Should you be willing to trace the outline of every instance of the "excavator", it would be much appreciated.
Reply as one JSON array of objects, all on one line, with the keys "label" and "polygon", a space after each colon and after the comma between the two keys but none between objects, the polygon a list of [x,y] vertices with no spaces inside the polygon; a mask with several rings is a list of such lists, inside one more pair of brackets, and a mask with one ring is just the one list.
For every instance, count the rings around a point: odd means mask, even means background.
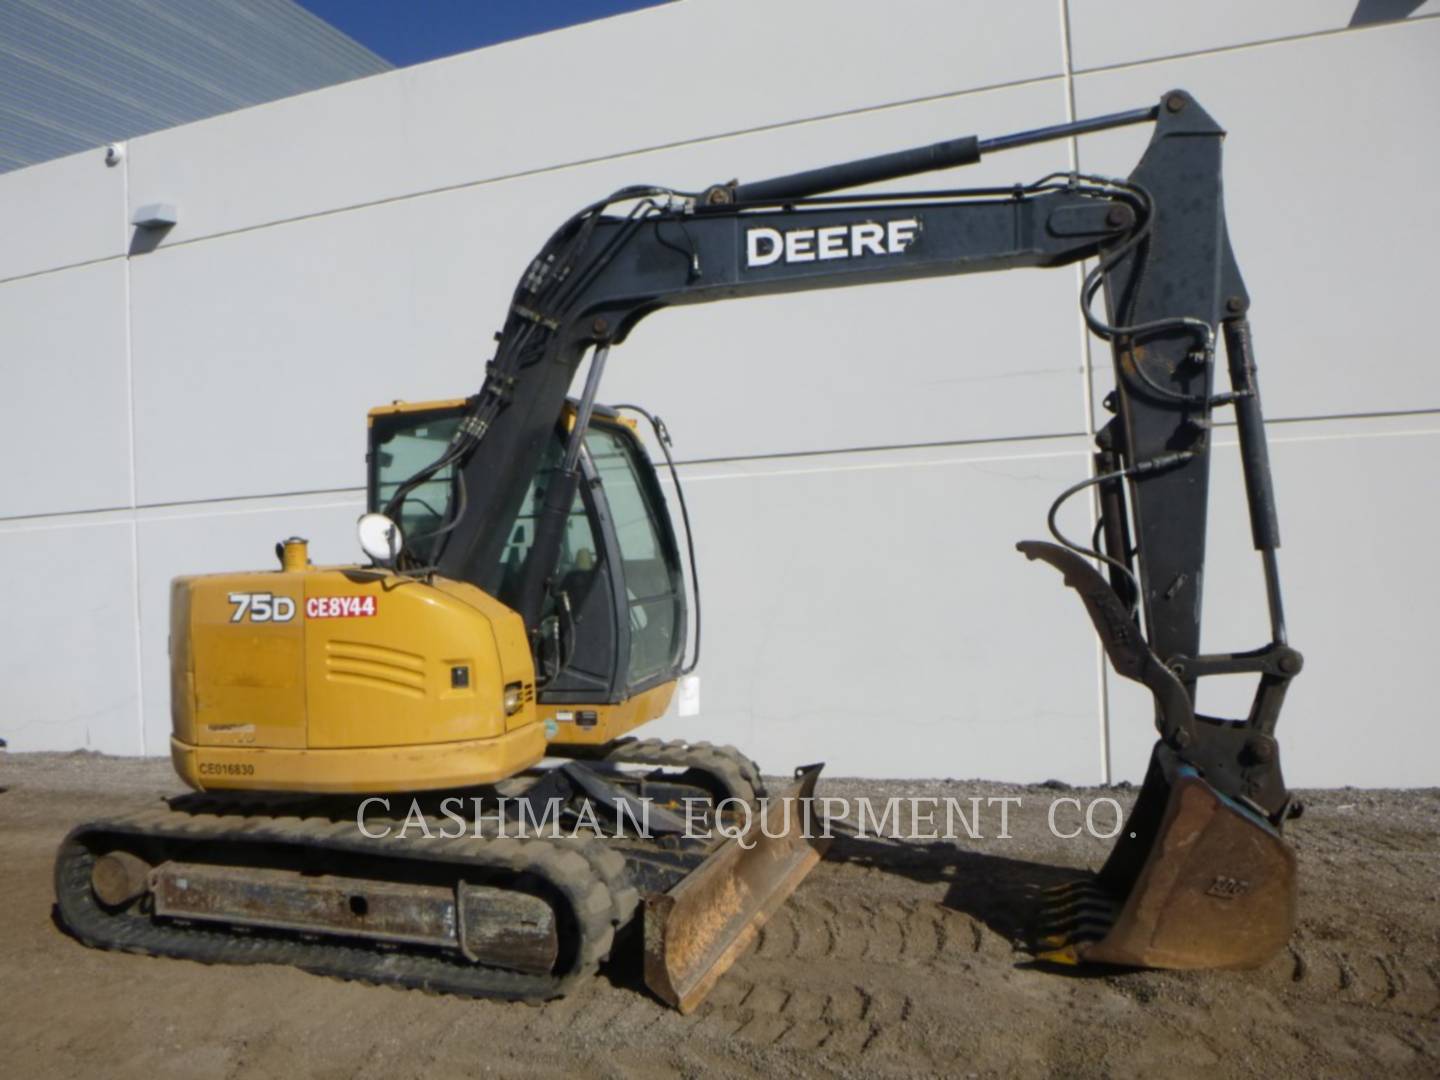
[{"label": "excavator", "polygon": [[[699,659],[699,598],[685,502],[664,423],[638,407],[606,407],[597,400],[608,356],[648,314],[668,306],[948,275],[1090,263],[1079,294],[1087,328],[1110,346],[1116,377],[1090,471],[1049,507],[1050,540],[1018,543],[1022,555],[1053,567],[1078,594],[1117,673],[1151,691],[1158,737],[1138,799],[1103,867],[1045,895],[1029,944],[1039,963],[1228,969],[1261,964],[1286,944],[1295,918],[1295,858],[1281,830],[1298,809],[1283,783],[1275,727],[1302,655],[1288,644],[1276,559],[1279,535],[1245,292],[1221,202],[1223,131],[1190,94],[1176,89],[1151,106],[997,137],[967,137],[759,181],[721,183],[689,193],[655,185],[626,187],[579,210],[553,233],[518,282],[479,390],[465,399],[379,407],[369,413],[368,512],[359,522],[367,564],[315,567],[301,538],[280,542],[274,570],[177,577],[169,598],[174,767],[192,792],[149,811],[81,823],[63,840],[54,869],[59,919],[88,946],[221,963],[283,963],[334,976],[458,994],[534,1001],[557,997],[591,975],[630,930],[641,929],[645,983],[666,1003],[693,1010],[822,856],[825,840],[785,803],[811,804],[819,765],[768,791],[757,765],[733,747],[638,738],[630,733],[663,714]],[[1214,655],[1200,652],[1210,452],[1216,415],[1232,409],[1254,545],[1262,560],[1271,636],[1260,648]],[[1153,128],[1142,158],[1125,180],[1067,171],[1016,186],[873,193],[866,185],[971,164],[1009,149],[1138,123]],[[1237,673],[1258,680],[1248,716],[1222,719],[1195,711],[1199,680]],[[509,826],[557,805],[566,822],[597,813],[611,824],[648,810],[648,828],[517,832]],[[1060,506],[1082,493],[1099,511],[1093,536],[1074,540],[1058,528]],[[641,436],[643,422],[667,458],[689,555]],[[677,808],[698,802],[707,830],[687,828]],[[1229,389],[1215,382],[1222,338]],[[454,810],[494,805],[470,824]],[[746,810],[749,828],[719,829]]]}]

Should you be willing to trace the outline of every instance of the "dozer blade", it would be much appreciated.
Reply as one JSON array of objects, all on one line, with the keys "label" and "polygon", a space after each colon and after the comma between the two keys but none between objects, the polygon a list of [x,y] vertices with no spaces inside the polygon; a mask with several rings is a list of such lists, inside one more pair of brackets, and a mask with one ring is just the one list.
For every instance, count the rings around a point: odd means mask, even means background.
[{"label": "dozer blade", "polygon": [[819,861],[830,840],[805,837],[806,809],[822,767],[818,764],[799,771],[795,785],[767,800],[763,817],[756,815],[746,832],[715,849],[697,869],[666,893],[647,896],[644,915],[645,983],[660,998],[686,1014],[696,1008],[755,937],[759,930]]},{"label": "dozer blade", "polygon": [[1139,798],[1121,833],[1118,845],[1096,877],[1052,890],[1037,929],[1036,951],[1040,959],[1069,964],[1092,962],[1141,967],[1179,969],[1256,967],[1277,953],[1289,939],[1295,918],[1295,854],[1265,817],[1218,792],[1163,744],[1156,746]]}]

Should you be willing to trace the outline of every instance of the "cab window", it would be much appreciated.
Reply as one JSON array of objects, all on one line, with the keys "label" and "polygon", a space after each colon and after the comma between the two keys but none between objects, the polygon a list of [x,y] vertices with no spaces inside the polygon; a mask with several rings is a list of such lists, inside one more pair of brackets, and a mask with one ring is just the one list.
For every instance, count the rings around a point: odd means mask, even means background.
[{"label": "cab window", "polygon": [[[393,425],[379,432],[374,449],[374,493],[372,509],[383,510],[400,485],[442,455],[450,442],[461,416],[453,411],[450,415],[424,419],[410,426]],[[453,486],[453,468],[448,465],[411,491],[404,502],[398,523],[408,544],[414,544],[418,553],[428,553],[430,546],[425,537],[441,527]]]},{"label": "cab window", "polygon": [[630,648],[627,681],[632,687],[673,669],[678,660],[683,618],[683,588],[679,566],[660,534],[661,515],[666,512],[653,485],[644,482],[651,472],[638,458],[639,450],[633,440],[605,427],[592,426],[586,438],[587,447],[602,484],[616,533],[625,584],[625,615],[629,624]]},{"label": "cab window", "polygon": [[[506,544],[501,552],[495,576],[487,589],[504,603],[515,605],[522,572],[534,541],[536,520],[543,506],[545,491],[563,458],[564,444],[557,435],[549,444],[522,501],[520,511],[511,527]],[[557,581],[573,587],[577,576],[589,576],[599,568],[599,551],[581,495],[577,492],[568,517],[556,569]]]}]

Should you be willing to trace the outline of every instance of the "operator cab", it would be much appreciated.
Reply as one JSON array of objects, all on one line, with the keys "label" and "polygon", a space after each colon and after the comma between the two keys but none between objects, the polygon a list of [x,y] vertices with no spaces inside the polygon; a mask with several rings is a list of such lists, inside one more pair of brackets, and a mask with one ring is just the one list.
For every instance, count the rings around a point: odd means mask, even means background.
[{"label": "operator cab", "polygon": [[[566,705],[614,705],[657,692],[667,701],[685,660],[688,602],[676,535],[656,472],[632,421],[610,408],[595,406],[579,460],[583,478],[570,513],[535,646],[540,705],[561,707],[543,712],[578,722],[578,730],[611,728],[605,711],[564,709]],[[367,505],[371,511],[382,511],[398,486],[443,454],[468,407],[465,400],[393,405],[370,411]],[[523,568],[530,550],[547,483],[559,467],[577,414],[574,401],[567,404],[529,486],[499,559],[472,583],[514,609]],[[410,554],[428,566],[444,538],[438,534],[455,488],[453,467],[443,468],[406,496],[398,523]],[[595,738],[614,731],[594,730]]]}]

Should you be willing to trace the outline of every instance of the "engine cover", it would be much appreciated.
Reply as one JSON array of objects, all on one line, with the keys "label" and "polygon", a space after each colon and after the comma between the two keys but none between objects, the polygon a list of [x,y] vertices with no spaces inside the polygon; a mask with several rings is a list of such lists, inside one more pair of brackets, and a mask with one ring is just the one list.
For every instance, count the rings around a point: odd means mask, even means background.
[{"label": "engine cover", "polygon": [[368,567],[302,569],[181,577],[171,584],[172,751],[179,774],[193,787],[352,792],[412,790],[491,782],[520,770],[543,757],[546,739],[536,713],[533,667],[522,621],[517,614],[475,587],[434,577],[426,581]]}]

